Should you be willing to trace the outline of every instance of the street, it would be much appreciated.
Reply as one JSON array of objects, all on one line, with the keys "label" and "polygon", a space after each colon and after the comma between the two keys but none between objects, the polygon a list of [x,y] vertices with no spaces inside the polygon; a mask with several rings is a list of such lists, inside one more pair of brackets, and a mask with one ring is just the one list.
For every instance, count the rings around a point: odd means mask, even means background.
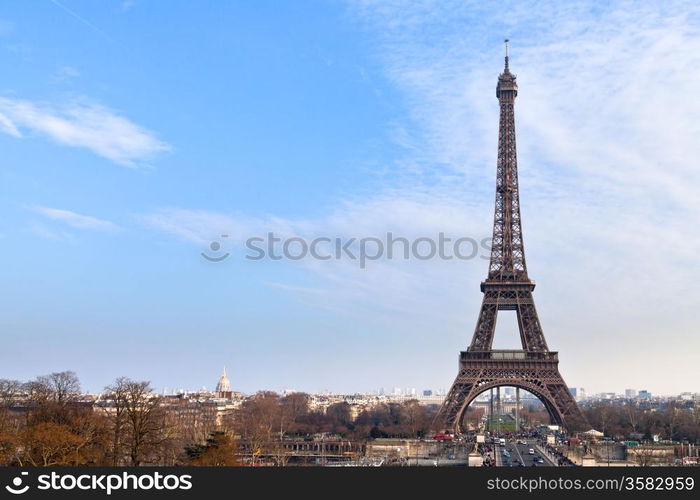
[{"label": "street", "polygon": [[[496,462],[497,466],[520,466],[521,463],[524,467],[539,466],[556,466],[545,454],[540,453],[536,445],[536,440],[530,439],[521,439],[521,444],[516,443],[519,440],[511,440],[507,441],[505,447],[500,445],[495,445],[496,457]],[[534,450],[534,454],[529,453],[530,448]],[[504,447],[508,455],[503,454]],[[538,463],[538,459],[541,459],[542,463]]]}]

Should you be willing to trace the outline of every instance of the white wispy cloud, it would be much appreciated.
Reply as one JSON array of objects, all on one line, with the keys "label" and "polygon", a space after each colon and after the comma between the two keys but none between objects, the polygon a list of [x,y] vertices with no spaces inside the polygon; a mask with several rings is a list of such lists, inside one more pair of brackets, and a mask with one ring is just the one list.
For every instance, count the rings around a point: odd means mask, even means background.
[{"label": "white wispy cloud", "polygon": [[42,238],[49,241],[73,244],[76,243],[75,235],[69,231],[53,228],[55,227],[48,227],[48,225],[38,221],[31,221],[29,225],[29,231]]},{"label": "white wispy cloud", "polygon": [[[479,242],[490,235],[490,228],[479,219],[488,220],[491,216],[488,209],[482,210],[471,205],[468,197],[437,197],[435,191],[428,195],[411,191],[379,195],[372,200],[360,201],[346,200],[325,217],[304,219],[272,216],[261,218],[248,217],[244,214],[228,214],[205,210],[165,208],[140,217],[143,223],[204,249],[211,241],[220,241],[239,258],[255,254],[245,248],[245,241],[252,236],[266,238],[269,231],[279,238],[301,237],[308,242],[318,237],[339,238],[345,243],[354,238],[351,249],[355,259],[344,256],[340,259],[323,260],[305,259],[286,263],[306,271],[319,279],[313,287],[276,283],[277,287],[295,294],[305,303],[319,308],[332,310],[347,317],[358,316],[389,322],[397,312],[414,322],[416,315],[424,317],[427,310],[451,311],[443,315],[461,322],[459,310],[463,307],[463,293],[448,294],[449,290],[459,289],[479,281],[485,265],[483,249],[471,260],[442,260],[420,261],[412,257],[407,261],[402,258],[388,259],[385,252],[380,259],[367,262],[366,269],[361,269],[358,254],[358,239],[371,237],[386,241],[387,233],[391,232],[394,238],[407,238],[411,243],[422,236],[437,241],[441,231],[449,238],[469,237]],[[400,256],[403,248],[399,243],[394,252]],[[461,248],[466,253],[471,250],[470,243]],[[320,247],[323,253],[330,252],[330,248]],[[437,288],[426,286],[427,282],[435,284]],[[279,243],[275,251],[282,249]]]},{"label": "white wispy cloud", "polygon": [[91,216],[80,214],[69,210],[39,206],[31,206],[30,210],[48,219],[64,223],[74,228],[107,231],[114,231],[120,228],[117,225],[107,220],[101,219]]},{"label": "white wispy cloud", "polygon": [[0,98],[0,131],[18,137],[24,137],[26,132],[41,134],[63,145],[89,149],[96,154],[123,166],[134,167],[142,166],[157,155],[170,150],[171,146],[162,141],[152,132],[134,123],[117,113],[101,105],[90,102],[82,101],[59,106],[19,99]]},{"label": "white wispy cloud", "polygon": [[71,66],[64,65],[59,67],[54,73],[53,80],[58,83],[66,83],[80,76],[80,71],[77,69]]},{"label": "white wispy cloud", "polygon": [[111,41],[111,38],[101,29],[91,22],[86,19],[75,11],[70,9],[65,5],[57,0],[50,0],[52,3],[62,10],[67,14],[79,22]]}]

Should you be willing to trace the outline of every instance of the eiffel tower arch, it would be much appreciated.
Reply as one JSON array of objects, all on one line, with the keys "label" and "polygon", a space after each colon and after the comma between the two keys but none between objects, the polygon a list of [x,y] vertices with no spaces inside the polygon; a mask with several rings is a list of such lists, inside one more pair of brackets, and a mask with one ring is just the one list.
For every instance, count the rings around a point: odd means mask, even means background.
[{"label": "eiffel tower arch", "polygon": [[[509,71],[508,41],[506,40],[505,70],[499,75],[496,93],[500,108],[500,117],[494,219],[491,253],[487,278],[481,284],[481,291],[484,295],[471,343],[466,351],[460,353],[458,374],[436,417],[436,424],[457,433],[461,432],[465,412],[470,403],[480,394],[492,388],[503,386],[519,387],[535,395],[545,406],[552,422],[573,431],[581,429],[588,424],[558,370],[558,353],[549,350],[536,309],[533,294],[535,283],[528,277],[521,224],[514,112],[514,102],[518,92],[516,76]],[[492,346],[498,311],[515,310],[522,350],[493,350]]]}]

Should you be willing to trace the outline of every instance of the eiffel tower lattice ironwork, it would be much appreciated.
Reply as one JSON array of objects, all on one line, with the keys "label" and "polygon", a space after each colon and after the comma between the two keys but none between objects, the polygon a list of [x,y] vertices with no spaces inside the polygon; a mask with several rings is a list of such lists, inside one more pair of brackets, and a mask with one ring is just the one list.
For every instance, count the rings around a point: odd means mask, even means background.
[{"label": "eiffel tower lattice ironwork", "polygon": [[[460,433],[466,408],[480,394],[495,387],[510,386],[525,389],[540,399],[546,408],[553,423],[563,426],[571,431],[581,429],[587,423],[558,370],[558,353],[549,350],[543,334],[532,293],[536,285],[528,276],[525,258],[520,213],[514,113],[514,102],[518,89],[515,75],[509,71],[508,44],[506,39],[505,69],[499,76],[496,93],[500,106],[500,117],[494,226],[488,278],[480,284],[484,296],[473,337],[468,349],[460,353],[458,374],[436,418],[436,423],[445,429]],[[493,350],[492,345],[498,310],[516,310],[522,350]]]}]

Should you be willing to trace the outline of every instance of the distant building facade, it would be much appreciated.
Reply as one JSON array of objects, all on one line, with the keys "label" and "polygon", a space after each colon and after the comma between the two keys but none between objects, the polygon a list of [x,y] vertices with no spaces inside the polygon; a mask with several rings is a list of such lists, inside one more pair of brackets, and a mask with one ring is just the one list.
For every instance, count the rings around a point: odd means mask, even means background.
[{"label": "distant building facade", "polygon": [[580,401],[586,398],[586,393],[584,388],[580,387],[570,387],[569,390],[572,395],[576,401]]}]

